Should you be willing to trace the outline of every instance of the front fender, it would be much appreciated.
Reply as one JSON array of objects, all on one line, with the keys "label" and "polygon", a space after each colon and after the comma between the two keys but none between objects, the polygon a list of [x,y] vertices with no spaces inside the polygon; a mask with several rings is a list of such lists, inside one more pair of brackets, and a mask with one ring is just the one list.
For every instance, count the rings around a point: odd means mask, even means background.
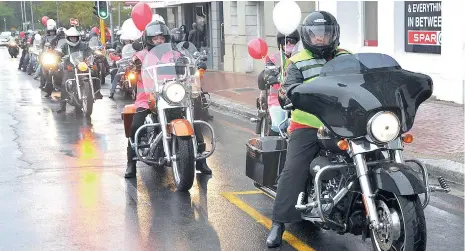
[{"label": "front fender", "polygon": [[397,195],[410,195],[426,193],[426,189],[423,181],[422,181],[416,176],[408,165],[400,163],[381,163],[371,169],[370,177],[373,183],[375,188],[393,193]]},{"label": "front fender", "polygon": [[193,127],[190,122],[184,119],[176,119],[172,121],[171,121],[169,125],[169,130],[171,133],[172,134],[176,136],[190,136],[194,135],[194,131]]}]

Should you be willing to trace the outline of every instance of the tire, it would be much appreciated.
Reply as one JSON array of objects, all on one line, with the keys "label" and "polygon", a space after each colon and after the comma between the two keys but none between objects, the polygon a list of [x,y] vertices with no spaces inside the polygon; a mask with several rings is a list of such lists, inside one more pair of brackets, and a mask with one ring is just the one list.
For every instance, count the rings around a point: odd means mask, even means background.
[{"label": "tire", "polygon": [[263,117],[260,121],[260,136],[263,137],[268,136],[271,128],[271,121],[269,116],[267,113],[267,115]]},{"label": "tire", "polygon": [[87,81],[84,85],[82,89],[83,90],[82,95],[82,110],[84,114],[86,117],[90,117],[93,111],[93,105],[94,101],[91,87],[91,83]]},{"label": "tire", "polygon": [[427,233],[424,213],[419,196],[418,195],[404,196],[382,196],[378,195],[377,200],[377,206],[378,216],[380,211],[383,211],[378,203],[382,200],[391,212],[396,212],[399,217],[400,233],[398,240],[392,240],[392,244],[389,248],[388,246],[381,248],[373,230],[372,229],[370,235],[374,251],[394,251],[398,250],[411,251],[426,251]]},{"label": "tire", "polygon": [[193,184],[195,175],[195,166],[194,153],[193,142],[191,137],[181,137],[173,136],[172,141],[172,154],[176,154],[176,161],[172,161],[172,167],[174,179],[175,184],[178,191],[185,192],[189,191]]}]

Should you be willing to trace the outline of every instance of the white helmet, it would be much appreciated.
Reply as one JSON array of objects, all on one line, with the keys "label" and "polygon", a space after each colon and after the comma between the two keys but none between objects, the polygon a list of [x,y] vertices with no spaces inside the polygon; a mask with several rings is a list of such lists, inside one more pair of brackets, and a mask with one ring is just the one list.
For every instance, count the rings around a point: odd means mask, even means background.
[{"label": "white helmet", "polygon": [[118,30],[116,33],[117,36],[119,36],[123,34],[123,31],[122,30]]},{"label": "white helmet", "polygon": [[35,34],[34,39],[38,41],[41,40],[41,35],[39,34]]},{"label": "white helmet", "polygon": [[[75,27],[72,27],[65,32],[66,38],[66,42],[67,40],[68,45],[73,46],[77,46],[80,42],[81,38],[81,34],[79,33]],[[77,39],[78,40],[74,42],[69,39],[71,37],[76,37]]]},{"label": "white helmet", "polygon": [[157,14],[153,14],[152,17],[152,22],[155,21],[159,21],[165,23],[165,21],[163,17],[161,15]]},{"label": "white helmet", "polygon": [[52,19],[48,19],[46,24],[47,24],[46,30],[48,31],[55,30],[56,32],[56,26],[57,26],[56,22]]}]

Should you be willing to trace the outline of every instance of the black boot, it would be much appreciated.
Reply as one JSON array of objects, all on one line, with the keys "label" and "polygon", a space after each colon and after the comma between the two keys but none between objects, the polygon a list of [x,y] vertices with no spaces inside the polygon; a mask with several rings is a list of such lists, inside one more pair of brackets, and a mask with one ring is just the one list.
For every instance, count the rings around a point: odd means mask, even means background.
[{"label": "black boot", "polygon": [[113,99],[114,97],[114,92],[110,92],[109,98]]},{"label": "black boot", "polygon": [[58,112],[56,113],[61,113],[66,112],[66,104],[67,106],[66,102],[61,101],[63,102],[60,103],[60,109],[56,111]]},{"label": "black boot", "polygon": [[[212,174],[212,171],[208,166],[206,162],[206,159],[201,159],[203,160],[196,161],[196,170],[200,171],[203,174]],[[200,154],[204,152],[206,148],[206,146],[204,142],[198,142],[198,154]]]},{"label": "black boot", "polygon": [[269,248],[273,248],[278,247],[282,245],[282,236],[285,230],[285,226],[284,223],[277,222],[273,221],[271,230],[270,231],[267,238],[266,243],[268,247]]},{"label": "black boot", "polygon": [[125,178],[131,178],[136,177],[137,169],[136,170],[136,165],[137,161],[132,159],[135,157],[135,153],[132,147],[128,146],[127,149],[127,159],[128,159],[127,163],[127,167],[125,175]]}]

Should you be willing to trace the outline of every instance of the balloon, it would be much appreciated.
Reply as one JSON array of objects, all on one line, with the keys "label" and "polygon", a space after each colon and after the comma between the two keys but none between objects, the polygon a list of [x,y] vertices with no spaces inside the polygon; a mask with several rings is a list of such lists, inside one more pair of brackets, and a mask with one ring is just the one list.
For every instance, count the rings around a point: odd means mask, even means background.
[{"label": "balloon", "polygon": [[42,17],[41,22],[45,27],[46,25],[46,23],[49,18],[50,17],[45,16],[43,17]]},{"label": "balloon", "polygon": [[155,21],[159,21],[165,23],[165,21],[163,17],[158,14],[153,14],[152,17],[152,22]]},{"label": "balloon", "polygon": [[20,37],[23,38],[25,37],[25,32],[23,31],[20,32]]},{"label": "balloon", "polygon": [[132,19],[127,19],[129,20],[124,21],[122,26],[121,27],[121,31],[122,33],[120,39],[125,40],[136,40],[142,36],[143,32],[139,30],[138,29],[135,25]]},{"label": "balloon", "polygon": [[295,31],[298,27],[301,21],[301,12],[300,8],[296,2],[287,0],[285,1],[281,1],[274,7],[273,12],[273,20],[274,24],[278,31],[284,34],[284,35],[288,35]]},{"label": "balloon", "polygon": [[140,2],[135,5],[133,9],[132,8],[131,16],[135,25],[140,31],[144,31],[147,24],[149,24],[152,20],[152,11],[148,4],[147,4],[143,2]]},{"label": "balloon", "polygon": [[263,39],[259,38],[254,38],[256,39],[252,39],[248,44],[248,52],[251,57],[255,59],[262,59],[267,56],[268,50],[268,46],[266,42]]}]

